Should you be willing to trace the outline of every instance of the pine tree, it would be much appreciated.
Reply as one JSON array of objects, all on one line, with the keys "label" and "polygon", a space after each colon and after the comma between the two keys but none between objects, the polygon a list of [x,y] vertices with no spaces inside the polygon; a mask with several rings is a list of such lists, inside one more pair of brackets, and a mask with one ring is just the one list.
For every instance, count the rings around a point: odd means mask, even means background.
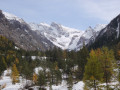
[{"label": "pine tree", "polygon": [[69,90],[72,90],[73,84],[73,77],[70,73],[68,76],[67,83],[69,87]]},{"label": "pine tree", "polygon": [[39,84],[41,90],[42,86],[46,85],[46,79],[44,73],[41,71],[39,71],[38,80],[38,86]]},{"label": "pine tree", "polygon": [[2,74],[5,69],[7,69],[7,64],[4,57],[2,56],[0,56],[0,76]]},{"label": "pine tree", "polygon": [[77,63],[78,61],[78,66],[79,70],[78,68],[78,74],[77,78],[82,79],[83,77],[84,72],[86,63],[87,63],[87,59],[89,55],[89,53],[85,45],[83,43],[83,48],[79,50],[81,51],[78,51],[78,56],[77,56],[78,58]]},{"label": "pine tree", "polygon": [[56,81],[56,85],[58,85],[58,83],[61,83],[62,77],[61,71],[59,70],[58,65],[59,64],[55,63],[55,75]]},{"label": "pine tree", "polygon": [[97,86],[96,88],[97,84],[96,82],[99,81],[101,81],[103,76],[103,74],[101,64],[99,61],[99,60],[94,50],[91,50],[90,55],[89,53],[89,58],[87,59],[88,61],[85,67],[84,80],[86,83],[86,85],[87,83],[89,87],[89,85],[93,87],[91,88],[95,87],[93,88],[96,90]]},{"label": "pine tree", "polygon": [[2,57],[3,65],[4,63],[5,68],[7,68],[7,65],[4,57]]},{"label": "pine tree", "polygon": [[34,68],[32,66],[33,63],[29,64],[29,62],[24,60],[23,62],[25,63],[22,63],[22,68],[21,66],[22,71],[21,69],[22,76],[26,79],[32,80],[33,72]]},{"label": "pine tree", "polygon": [[18,82],[19,82],[19,73],[15,64],[13,64],[12,71],[12,77],[11,75],[12,79],[12,83],[14,84]]}]

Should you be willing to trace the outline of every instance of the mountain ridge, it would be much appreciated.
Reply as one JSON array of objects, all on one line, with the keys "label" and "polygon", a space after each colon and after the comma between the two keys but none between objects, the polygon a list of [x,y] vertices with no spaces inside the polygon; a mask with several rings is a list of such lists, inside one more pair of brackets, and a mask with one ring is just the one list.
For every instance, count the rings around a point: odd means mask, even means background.
[{"label": "mountain ridge", "polygon": [[[19,43],[18,46],[20,46],[20,47],[25,49],[29,47],[30,48],[26,50],[28,50],[33,47],[34,47],[34,50],[39,50],[43,49],[46,50],[55,47],[55,46],[61,48],[61,49],[74,50],[78,50],[82,48],[84,42],[86,46],[91,40],[91,38],[95,39],[98,35],[101,29],[102,29],[106,26],[104,25],[97,25],[96,27],[92,28],[91,27],[85,30],[85,31],[72,28],[67,27],[60,24],[58,24],[54,22],[53,21],[50,25],[45,23],[36,24],[34,23],[28,23],[26,22],[22,19],[12,14],[6,13],[8,12],[4,12],[2,13],[6,16],[5,17],[9,22],[12,26],[13,27],[15,28],[17,33],[21,33],[19,32],[23,31],[20,37],[24,38],[22,39],[20,39],[20,42],[24,42],[23,41],[25,37],[26,39],[24,43]],[[21,31],[17,32],[17,29],[21,29]],[[30,40],[30,39],[32,36],[33,41]],[[23,44],[24,44],[23,47],[20,45]],[[17,41],[18,43],[19,39],[18,41],[13,40],[16,42]],[[31,32],[30,35],[28,32]],[[28,43],[30,44],[28,46],[27,43]],[[33,45],[32,46],[32,47],[29,46]],[[40,48],[42,49],[38,49],[39,48]],[[11,34],[10,36],[12,36]],[[27,40],[28,38],[29,40]],[[28,42],[32,42],[30,43]],[[27,33],[27,36],[26,34]]]},{"label": "mountain ridge", "polygon": [[[45,34],[45,37],[52,42],[57,46],[63,49],[74,50],[79,50],[81,48],[82,48],[83,43],[84,41],[79,41],[80,40],[82,39],[80,38],[85,38],[85,40],[87,39],[88,40],[93,36],[93,32],[96,33],[98,33],[95,35],[98,35],[99,31],[106,26],[104,25],[97,25],[98,27],[99,28],[95,27],[95,31],[93,28],[90,28],[90,30],[83,31],[84,30],[79,30],[72,28],[67,27],[60,24],[58,24],[54,22],[55,23],[51,23],[49,26],[48,23],[45,27],[44,25],[42,26],[41,24],[37,24],[33,23],[35,24],[31,23],[33,24],[30,23],[29,25],[31,28],[33,30],[40,33],[40,32],[44,32],[42,34],[46,33]],[[88,31],[92,34],[87,33],[87,35],[85,35],[87,31]],[[86,43],[87,45],[88,41],[86,41]],[[65,42],[66,39],[68,42]],[[39,28],[36,26],[40,26]],[[64,40],[64,42],[60,42],[62,41]],[[79,44],[78,41],[80,42]],[[51,32],[53,33],[50,33]],[[77,48],[78,46],[78,49]]]}]

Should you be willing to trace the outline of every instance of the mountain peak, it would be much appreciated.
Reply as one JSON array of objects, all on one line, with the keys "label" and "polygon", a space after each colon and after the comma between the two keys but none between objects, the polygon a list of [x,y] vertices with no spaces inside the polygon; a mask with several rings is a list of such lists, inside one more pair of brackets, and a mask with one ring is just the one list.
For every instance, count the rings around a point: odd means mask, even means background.
[{"label": "mountain peak", "polygon": [[41,23],[39,24],[45,26],[50,27],[50,25],[46,23],[42,22],[44,23]]},{"label": "mountain peak", "polygon": [[52,21],[51,26],[56,27],[61,27],[61,25],[54,22],[53,23]]},{"label": "mountain peak", "polygon": [[95,30],[90,26],[84,31],[87,32]]}]

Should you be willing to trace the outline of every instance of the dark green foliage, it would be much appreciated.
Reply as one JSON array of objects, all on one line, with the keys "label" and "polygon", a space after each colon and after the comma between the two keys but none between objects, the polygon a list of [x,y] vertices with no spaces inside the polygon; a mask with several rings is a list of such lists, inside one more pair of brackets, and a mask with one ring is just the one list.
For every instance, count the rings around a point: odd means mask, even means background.
[{"label": "dark green foliage", "polygon": [[46,78],[43,72],[41,71],[39,71],[38,80],[38,84],[40,87],[41,89],[41,87],[46,85]]},{"label": "dark green foliage", "polygon": [[84,44],[83,47],[79,52],[78,50],[78,57],[77,58],[78,62],[77,60],[78,65],[78,69],[79,67],[78,72],[79,73],[77,77],[77,78],[82,79],[83,77],[83,75],[86,63],[87,63],[87,59],[89,55],[89,53],[86,47],[85,46]]},{"label": "dark green foliage", "polygon": [[72,90],[73,82],[73,76],[70,74],[69,74],[67,79],[67,83],[69,87],[68,86],[69,90]]}]

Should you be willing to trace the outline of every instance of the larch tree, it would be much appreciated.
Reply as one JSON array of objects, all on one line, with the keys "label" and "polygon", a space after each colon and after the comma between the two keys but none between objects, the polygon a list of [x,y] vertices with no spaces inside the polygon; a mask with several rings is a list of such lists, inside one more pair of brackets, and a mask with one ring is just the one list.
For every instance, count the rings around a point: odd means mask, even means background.
[{"label": "larch tree", "polygon": [[89,58],[87,59],[88,61],[85,67],[84,80],[87,85],[88,86],[92,88],[94,88],[94,90],[98,89],[97,88],[97,82],[102,80],[103,74],[101,66],[101,63],[100,63],[98,58],[97,55],[94,50],[91,50],[90,55],[89,53]]},{"label": "larch tree", "polygon": [[38,79],[38,77],[36,73],[34,73],[33,76],[33,80],[34,84],[36,84]]},{"label": "larch tree", "polygon": [[119,42],[116,46],[115,51],[115,57],[117,61],[118,71],[118,78],[117,76],[119,83],[119,87],[120,85],[120,44]]},{"label": "larch tree", "polygon": [[14,84],[18,82],[19,82],[19,73],[15,64],[13,64],[12,71],[12,76],[11,74],[12,80],[13,85]]},{"label": "larch tree", "polygon": [[106,84],[106,86],[107,90],[108,90],[108,82],[110,82],[112,74],[113,74],[113,72],[115,61],[114,55],[113,51],[108,49],[107,47],[104,47],[100,50],[102,51],[102,55],[100,56],[102,56],[101,61],[101,63],[103,71],[104,74],[103,79]]}]

